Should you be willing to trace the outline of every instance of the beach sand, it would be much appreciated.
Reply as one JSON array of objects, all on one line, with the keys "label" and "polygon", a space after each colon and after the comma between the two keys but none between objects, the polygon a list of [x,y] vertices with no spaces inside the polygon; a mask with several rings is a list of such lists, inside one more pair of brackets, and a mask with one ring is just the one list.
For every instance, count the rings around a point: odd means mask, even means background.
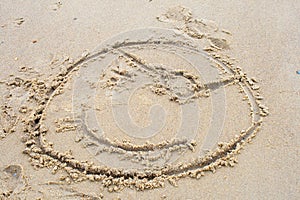
[{"label": "beach sand", "polygon": [[296,1],[169,1],[147,0],[117,1],[16,1],[0,2],[0,106],[0,199],[300,199],[299,187],[300,167],[299,159],[300,79],[300,45],[300,3]]}]

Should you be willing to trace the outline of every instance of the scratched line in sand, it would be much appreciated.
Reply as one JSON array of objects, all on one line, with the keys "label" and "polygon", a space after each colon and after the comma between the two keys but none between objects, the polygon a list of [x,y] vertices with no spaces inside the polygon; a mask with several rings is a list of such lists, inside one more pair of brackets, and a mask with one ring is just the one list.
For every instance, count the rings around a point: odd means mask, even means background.
[{"label": "scratched line in sand", "polygon": [[[203,20],[194,19],[190,12],[185,8],[179,7],[171,9],[159,20],[172,24],[180,22],[181,26],[177,30],[153,28],[136,30],[120,34],[105,42],[91,53],[83,55],[79,60],[67,66],[39,96],[37,102],[38,108],[27,122],[28,138],[25,151],[30,157],[32,164],[39,167],[52,167],[56,170],[63,169],[67,171],[69,175],[68,181],[99,181],[111,191],[116,191],[128,186],[141,190],[163,187],[166,180],[175,186],[178,179],[186,177],[199,178],[207,171],[214,171],[220,166],[232,166],[237,162],[235,155],[240,152],[241,148],[256,135],[262,124],[262,118],[268,114],[267,108],[260,103],[262,99],[255,79],[247,76],[224,51],[229,47],[224,38],[218,39],[216,35],[221,34],[229,35],[228,31],[220,30],[214,26],[205,24]],[[102,164],[95,164],[90,161],[81,161],[75,158],[70,152],[64,153],[56,150],[52,143],[47,139],[47,135],[55,133],[47,128],[46,124],[51,103],[64,94],[63,91],[71,79],[75,79],[73,87],[73,106],[72,111],[73,117],[70,121],[69,129],[76,130],[79,144],[83,144],[87,150]],[[249,116],[251,123],[247,129],[235,133],[229,141],[219,141],[225,119],[226,96],[225,91],[227,87],[232,87],[244,94],[249,106]],[[130,102],[141,96],[146,93],[145,100],[149,99],[150,110],[150,123],[143,126],[137,126],[128,110],[137,108],[130,106]],[[211,122],[208,126],[206,134],[202,133],[199,124],[201,116],[201,110],[198,105],[203,99],[209,99],[212,108],[209,114]],[[117,131],[112,133],[108,132],[109,128],[101,126],[106,121],[101,108],[98,109],[95,102],[108,106]],[[181,110],[175,114],[176,120],[180,119],[174,129],[164,129],[168,124],[168,112],[172,112],[174,108]],[[163,57],[173,56],[181,62],[186,63],[186,67],[180,67]],[[162,141],[157,140],[147,141],[165,134],[173,137]],[[183,158],[189,155],[196,155],[187,161]],[[201,141],[197,140],[199,134],[204,134]],[[161,54],[150,57],[149,52]],[[158,98],[156,107],[150,106]],[[159,63],[154,56],[161,57]],[[198,33],[203,26],[203,34]],[[119,138],[110,137],[114,134]]]}]

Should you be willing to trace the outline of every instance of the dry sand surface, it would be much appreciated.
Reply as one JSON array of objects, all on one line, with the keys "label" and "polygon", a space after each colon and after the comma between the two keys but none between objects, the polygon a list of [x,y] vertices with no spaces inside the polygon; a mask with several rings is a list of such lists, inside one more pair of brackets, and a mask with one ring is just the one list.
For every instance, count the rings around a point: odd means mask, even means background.
[{"label": "dry sand surface", "polygon": [[300,67],[300,1],[198,1],[191,0],[177,1],[140,0],[124,1],[64,1],[0,0],[0,152],[0,199],[300,199],[299,171]]}]

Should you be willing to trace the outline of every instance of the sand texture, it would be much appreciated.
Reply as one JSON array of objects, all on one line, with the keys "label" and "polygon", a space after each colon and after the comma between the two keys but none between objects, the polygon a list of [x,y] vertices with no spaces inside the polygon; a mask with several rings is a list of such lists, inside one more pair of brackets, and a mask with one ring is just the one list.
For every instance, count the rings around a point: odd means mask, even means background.
[{"label": "sand texture", "polygon": [[16,1],[0,2],[0,107],[0,199],[300,199],[299,182],[300,172],[299,168],[300,70],[300,13],[300,3],[296,1],[167,1],[88,1]]}]

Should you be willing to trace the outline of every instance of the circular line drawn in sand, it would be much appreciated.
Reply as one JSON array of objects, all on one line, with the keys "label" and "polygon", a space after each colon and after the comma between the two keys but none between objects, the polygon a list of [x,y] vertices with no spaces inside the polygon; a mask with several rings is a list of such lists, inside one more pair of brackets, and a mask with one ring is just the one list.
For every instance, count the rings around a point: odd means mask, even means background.
[{"label": "circular line drawn in sand", "polygon": [[[174,30],[150,28],[124,33],[109,40],[91,53],[84,54],[79,60],[72,63],[56,76],[50,85],[39,93],[38,105],[27,122],[26,130],[29,134],[24,153],[28,154],[33,165],[37,167],[53,167],[53,170],[64,169],[69,175],[68,180],[79,181],[87,180],[100,182],[111,191],[117,191],[125,187],[135,188],[139,190],[150,189],[164,186],[166,179],[171,185],[176,185],[176,181],[183,177],[200,178],[207,171],[213,171],[222,166],[233,166],[237,162],[234,156],[239,153],[243,146],[254,137],[261,126],[263,117],[268,114],[268,108],[261,104],[262,99],[255,79],[247,76],[234,62],[231,58],[223,53],[219,46],[214,45],[210,36],[204,36],[195,40],[183,30]],[[50,119],[56,118],[63,110],[51,110],[53,106],[64,105],[62,99],[73,97],[73,108],[67,110],[75,116],[62,121],[76,123],[62,127],[57,130],[75,130],[78,144],[75,149],[65,152],[57,149],[67,146],[60,142],[59,134],[47,127]],[[235,114],[233,129],[227,130],[225,125],[232,120],[226,120],[231,110],[237,110],[239,114]],[[246,115],[240,116],[239,109],[243,106],[237,104],[238,93],[247,106]],[[243,130],[235,130],[244,118],[250,122]],[[90,152],[89,157],[79,158],[86,151]],[[68,93],[67,88],[72,88],[73,94]],[[79,155],[72,154],[80,148]],[[233,95],[233,102],[227,97]],[[58,136],[57,140],[50,139]],[[85,147],[80,146],[81,141]],[[72,139],[71,134],[68,143]]]},{"label": "circular line drawn in sand", "polygon": [[[84,141],[89,143],[89,150],[103,163],[110,166],[113,162],[115,166],[120,166],[120,159],[118,154],[123,154],[127,158],[136,158],[135,165],[144,165],[153,167],[154,163],[161,167],[165,164],[175,160],[179,157],[184,155],[183,151],[187,149],[194,150],[195,140],[196,135],[202,131],[199,127],[201,109],[197,99],[210,97],[212,111],[210,115],[211,119],[207,133],[202,144],[201,154],[215,145],[221,133],[225,115],[225,93],[223,85],[233,82],[234,78],[228,75],[226,80],[219,77],[220,70],[211,67],[211,62],[220,63],[212,58],[206,53],[191,45],[193,41],[183,37],[179,37],[173,30],[152,28],[137,30],[123,33],[109,40],[95,50],[95,52],[102,52],[101,48],[107,50],[104,54],[85,63],[86,67],[80,69],[73,88],[73,105],[74,119],[78,122],[80,127],[79,134],[83,134]],[[146,113],[143,107],[149,100],[149,95],[159,99],[150,109],[150,126],[140,127],[134,123],[129,112],[130,101],[136,93],[139,94],[138,99],[142,103],[142,108],[135,108],[136,112]],[[107,122],[107,118],[97,119],[97,110],[103,111],[108,108],[98,109],[95,104],[105,105],[104,98],[107,98],[112,111],[113,123],[109,126],[117,126],[122,131],[113,141],[106,138],[111,132],[106,133],[99,124],[105,125],[101,121]],[[151,143],[147,140],[159,134],[166,134],[174,137],[163,142]],[[139,139],[147,139],[142,146],[127,142],[121,142],[123,133],[128,135],[130,140]],[[174,118],[178,123],[177,129],[166,129],[166,117]],[[197,74],[181,68],[174,63],[177,56]],[[168,111],[173,116],[166,116],[167,112],[164,108],[166,100],[171,108],[177,107],[177,112]],[[124,167],[132,166],[132,163],[125,163]],[[98,92],[103,95],[97,95],[98,88],[105,91]],[[143,56],[147,57],[153,61],[146,61]],[[177,38],[172,41],[168,38]],[[172,121],[168,124],[173,126]],[[139,107],[135,103],[134,107]]]}]

